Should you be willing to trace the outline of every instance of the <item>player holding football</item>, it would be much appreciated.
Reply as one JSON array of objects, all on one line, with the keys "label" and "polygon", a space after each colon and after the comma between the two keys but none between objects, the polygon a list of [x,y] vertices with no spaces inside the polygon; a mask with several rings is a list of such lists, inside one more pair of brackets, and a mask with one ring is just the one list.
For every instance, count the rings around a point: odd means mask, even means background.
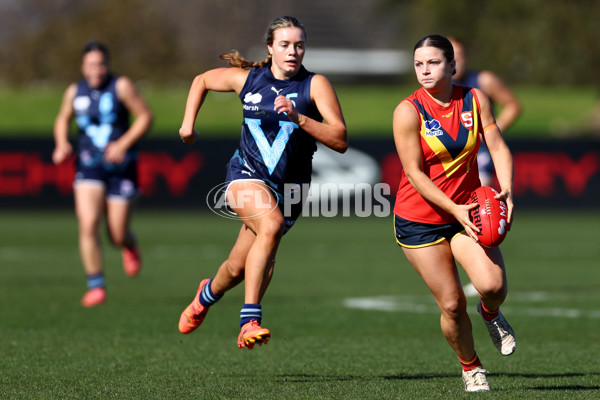
[{"label": "player holding football", "polygon": [[228,257],[220,266],[214,278],[202,280],[192,302],[182,313],[179,322],[179,331],[185,334],[192,332],[202,323],[209,308],[229,290],[245,280],[245,296],[240,315],[240,333],[238,337],[238,347],[252,349],[255,344],[266,343],[270,338],[271,332],[261,326],[262,315],[261,300],[272,277],[277,249],[283,234],[291,228],[301,211],[302,205],[298,204],[288,213],[284,213],[285,185],[300,185],[310,182],[313,155],[317,141],[343,154],[347,148],[346,127],[336,93],[325,77],[307,71],[302,65],[305,49],[306,34],[304,26],[294,17],[285,16],[273,20],[266,31],[267,59],[261,62],[250,62],[242,58],[236,50],[220,56],[233,67],[210,70],[194,78],[188,97],[180,133],[183,142],[192,144],[199,133],[194,130],[195,119],[208,91],[236,92],[242,101],[244,117],[240,146],[227,165],[227,202],[243,222],[235,244]]},{"label": "player holding football", "polygon": [[512,194],[513,163],[511,154],[495,121],[489,99],[479,90],[454,85],[451,79],[456,69],[452,45],[444,36],[428,35],[414,46],[414,69],[421,88],[398,105],[393,114],[393,134],[403,170],[394,210],[396,239],[409,261],[429,288],[441,311],[441,326],[443,334],[458,357],[463,369],[462,373],[466,392],[490,390],[484,370],[475,350],[471,323],[467,311],[466,299],[460,283],[456,262],[460,263],[477,290],[480,298],[477,308],[483,318],[495,346],[504,355],[512,354],[516,346],[515,334],[498,309],[508,294],[504,261],[499,247],[486,248],[477,243],[476,227],[469,219],[469,212],[476,204],[467,205],[470,193],[480,186],[476,159],[481,133],[490,150],[501,189],[497,197],[505,201],[508,208],[508,224],[512,218],[513,207]]},{"label": "player holding football", "polygon": [[[75,205],[79,226],[79,248],[87,279],[88,290],[80,301],[84,307],[91,307],[104,303],[106,299],[105,281],[99,233],[102,217],[105,212],[111,242],[122,249],[123,267],[127,275],[134,277],[140,272],[141,260],[135,237],[129,226],[133,201],[138,196],[137,175],[137,155],[136,144],[150,128],[153,116],[143,97],[128,77],[110,74],[108,48],[102,43],[90,40],[83,49],[81,68],[83,79],[70,85],[66,90],[54,126],[55,147],[52,157],[55,164],[64,163],[71,155],[73,150],[68,140],[70,121],[75,118],[79,130],[74,189]],[[134,119],[130,124],[130,114]]]}]

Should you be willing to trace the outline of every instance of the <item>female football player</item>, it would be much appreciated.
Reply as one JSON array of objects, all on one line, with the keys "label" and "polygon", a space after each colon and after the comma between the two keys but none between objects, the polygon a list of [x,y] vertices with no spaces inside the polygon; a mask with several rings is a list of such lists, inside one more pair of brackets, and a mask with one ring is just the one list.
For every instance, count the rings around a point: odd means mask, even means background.
[{"label": "female football player", "polygon": [[476,227],[469,219],[469,212],[476,204],[466,205],[471,192],[480,186],[476,159],[481,133],[490,150],[502,191],[496,196],[505,200],[508,208],[508,221],[510,225],[513,210],[512,191],[513,164],[511,154],[502,137],[493,115],[489,100],[480,90],[454,85],[451,79],[456,69],[452,45],[444,36],[432,35],[423,38],[414,46],[414,70],[421,87],[398,105],[393,114],[393,134],[403,170],[394,210],[396,238],[408,260],[429,288],[441,312],[441,329],[448,342],[457,355],[462,366],[465,391],[489,390],[485,372],[475,351],[471,323],[467,311],[466,299],[460,283],[456,262],[460,263],[477,290],[480,300],[477,307],[489,331],[496,348],[505,356],[514,353],[516,343],[513,331],[498,309],[507,295],[506,272],[500,248],[486,248],[477,243]]},{"label": "female football player", "polygon": [[[106,45],[96,41],[90,41],[85,46],[82,53],[81,72],[84,79],[67,87],[54,127],[55,148],[52,155],[55,165],[65,161],[72,155],[72,147],[68,140],[70,122],[74,117],[79,130],[74,189],[75,207],[79,225],[79,248],[87,279],[88,290],[80,301],[84,307],[93,307],[106,301],[105,279],[103,269],[99,230],[103,214],[105,213],[111,242],[122,249],[123,267],[127,275],[134,277],[140,272],[141,260],[135,237],[130,228],[132,202],[138,194],[137,177],[137,157],[136,144],[152,125],[152,113],[132,81],[125,76],[113,75],[109,69],[109,54]],[[130,124],[130,114],[134,116]]]},{"label": "female football player", "polygon": [[192,144],[199,133],[194,130],[196,117],[208,91],[236,92],[241,100],[244,117],[240,145],[227,165],[226,188],[227,202],[243,223],[230,254],[218,269],[214,279],[202,279],[192,302],[180,315],[179,332],[190,333],[200,325],[210,307],[230,289],[245,280],[245,297],[240,316],[240,333],[238,337],[238,347],[252,349],[256,343],[261,344],[269,340],[271,332],[261,326],[262,314],[261,301],[272,277],[277,249],[283,234],[292,227],[302,209],[302,204],[286,205],[290,188],[300,188],[310,181],[313,155],[317,140],[330,148],[342,153],[347,149],[346,127],[336,93],[326,77],[307,71],[302,65],[305,49],[306,32],[304,26],[294,17],[285,16],[273,20],[266,31],[267,58],[261,62],[248,62],[236,50],[220,56],[232,66],[210,70],[194,78],[188,97],[180,133],[183,142]]}]

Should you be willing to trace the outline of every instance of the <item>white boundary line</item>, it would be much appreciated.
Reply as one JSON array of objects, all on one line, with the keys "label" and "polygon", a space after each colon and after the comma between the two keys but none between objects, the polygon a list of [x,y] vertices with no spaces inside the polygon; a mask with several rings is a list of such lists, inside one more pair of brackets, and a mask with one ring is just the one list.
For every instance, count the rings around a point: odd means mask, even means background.
[{"label": "white boundary line", "polygon": [[[351,298],[344,299],[343,305],[348,308],[391,312],[428,313],[439,314],[439,309],[432,299],[426,300],[424,296],[379,296],[375,297]],[[577,318],[600,319],[600,310],[584,310],[568,308],[545,308],[539,307],[535,308],[509,307],[502,307],[502,310],[505,315],[516,315],[534,317]],[[540,301],[544,298],[543,293],[537,292],[530,295],[524,294],[514,294],[521,298],[526,297]]]}]

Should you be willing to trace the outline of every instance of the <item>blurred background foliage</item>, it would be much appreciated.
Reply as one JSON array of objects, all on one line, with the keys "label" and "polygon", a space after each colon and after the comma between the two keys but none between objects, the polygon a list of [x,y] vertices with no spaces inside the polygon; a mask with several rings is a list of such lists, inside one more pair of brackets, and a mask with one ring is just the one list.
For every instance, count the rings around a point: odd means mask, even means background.
[{"label": "blurred background foliage", "polygon": [[[596,72],[600,61],[600,25],[595,21],[600,15],[600,0],[505,0],[501,1],[457,0],[450,1],[430,0],[307,0],[300,2],[292,0],[240,2],[236,0],[77,0],[0,0],[0,79],[4,85],[16,86],[39,81],[67,83],[79,77],[77,68],[81,47],[91,38],[104,41],[111,47],[114,70],[158,85],[182,81],[189,82],[194,75],[207,68],[223,65],[217,56],[235,47],[245,55],[261,42],[264,29],[272,18],[285,14],[298,16],[308,28],[308,47],[363,49],[369,48],[411,50],[416,40],[429,33],[459,36],[470,48],[470,66],[494,70],[510,83],[544,85],[579,85],[600,87],[600,75]],[[407,79],[399,74],[397,80]]]},{"label": "blurred background foliage", "polygon": [[[0,136],[48,135],[66,85],[81,78],[79,70],[81,48],[90,39],[104,40],[111,50],[111,67],[115,72],[129,76],[141,87],[156,115],[152,135],[177,132],[190,83],[194,76],[208,69],[227,65],[217,56],[234,48],[251,60],[262,60],[266,54],[263,38],[265,28],[274,17],[294,14],[307,27],[307,51],[335,49],[356,50],[356,75],[334,74],[315,67],[334,83],[353,133],[388,137],[390,133],[390,115],[397,103],[417,87],[410,61],[414,44],[425,35],[435,33],[460,37],[467,45],[470,68],[493,70],[515,90],[524,105],[524,113],[507,133],[516,137],[600,136],[600,74],[596,71],[600,61],[600,25],[595,20],[600,14],[600,0],[452,0],[277,0],[254,0],[245,2],[229,0],[0,0]],[[236,135],[239,130],[239,101],[233,94],[220,94],[202,108],[198,126],[208,133]],[[364,73],[371,61],[363,51],[372,49],[403,52],[409,57],[399,71],[380,75]],[[326,65],[351,63],[336,57],[328,57]]]},{"label": "blurred background foliage", "polygon": [[469,50],[471,64],[480,68],[491,69],[509,81],[527,84],[566,85],[594,85],[600,88],[600,76],[596,71],[600,61],[600,25],[596,22],[600,13],[600,0],[526,0],[480,1],[466,0],[438,1],[434,0],[400,1],[387,0],[388,7],[396,9],[396,14],[410,17],[402,19],[402,23],[409,28],[411,35],[409,43],[413,43],[426,32],[436,32],[446,35],[457,36],[464,40]]}]

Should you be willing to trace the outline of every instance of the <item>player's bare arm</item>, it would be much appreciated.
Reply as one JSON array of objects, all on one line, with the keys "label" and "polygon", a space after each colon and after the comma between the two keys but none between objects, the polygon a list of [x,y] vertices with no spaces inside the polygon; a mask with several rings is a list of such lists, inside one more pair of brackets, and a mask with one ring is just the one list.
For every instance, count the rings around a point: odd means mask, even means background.
[{"label": "player's bare arm", "polygon": [[347,150],[348,146],[346,126],[337,96],[333,88],[327,79],[321,75],[315,75],[311,82],[311,99],[316,106],[324,120],[324,124],[299,113],[293,105],[292,101],[284,96],[279,96],[275,99],[274,108],[280,113],[286,112],[292,122],[296,123],[304,130],[324,145],[338,152],[343,153]]},{"label": "player's bare arm", "polygon": [[522,110],[521,104],[516,96],[504,83],[499,77],[490,71],[481,71],[479,77],[479,83],[481,88],[489,97],[492,102],[500,107],[500,111],[496,119],[498,125],[501,131],[505,131],[516,121]]},{"label": "player's bare arm", "polygon": [[127,151],[145,135],[150,128],[153,118],[152,113],[146,102],[131,80],[125,76],[121,76],[116,83],[116,88],[117,96],[129,111],[133,117],[133,122],[128,130],[117,141],[107,143],[104,157],[106,161],[113,163],[121,163],[123,160]]},{"label": "player's bare arm", "polygon": [[501,190],[497,198],[501,198],[506,202],[508,209],[508,220],[509,226],[512,221],[513,207],[513,179],[514,169],[512,155],[507,145],[502,136],[501,130],[497,125],[493,115],[493,111],[489,99],[485,96],[481,90],[474,89],[478,98],[481,110],[482,125],[484,128],[484,139],[488,148],[494,164],[496,173]]},{"label": "player's bare arm", "polygon": [[66,90],[64,94],[59,111],[54,124],[54,132],[55,148],[52,155],[53,164],[60,164],[70,157],[73,151],[72,147],[68,140],[70,123],[74,115],[73,103],[77,90],[76,84],[72,83]]},{"label": "player's bare arm", "polygon": [[227,92],[235,92],[240,94],[250,70],[234,67],[227,68],[217,68],[196,76],[193,81],[188,95],[183,120],[179,133],[183,142],[192,145],[199,133],[193,129],[199,111],[206,97],[208,91]]}]

